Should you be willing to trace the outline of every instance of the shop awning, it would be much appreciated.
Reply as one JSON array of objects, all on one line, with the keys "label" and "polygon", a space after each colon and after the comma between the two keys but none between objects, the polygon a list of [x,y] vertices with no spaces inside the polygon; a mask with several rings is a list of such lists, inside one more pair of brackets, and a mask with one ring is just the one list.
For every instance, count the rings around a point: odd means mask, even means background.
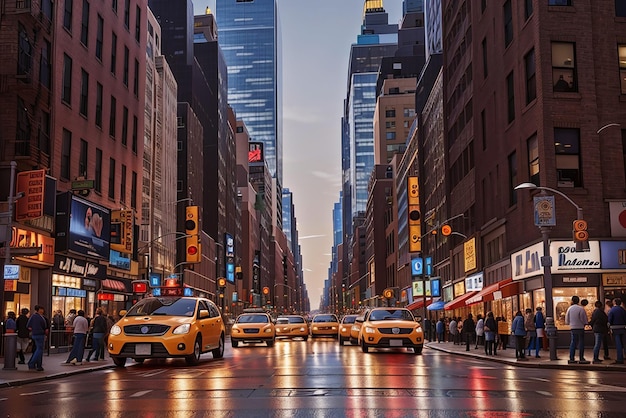
[{"label": "shop awning", "polygon": [[521,285],[523,283],[520,281],[510,281],[510,282],[500,287],[499,291],[494,292],[494,300],[498,300],[520,294],[523,292]]},{"label": "shop awning", "polygon": [[490,301],[494,300],[494,292],[498,291],[504,286],[512,282],[512,278],[508,278],[488,286],[479,291],[479,292],[465,301],[465,305],[471,305],[477,303]]},{"label": "shop awning", "polygon": [[102,290],[117,292],[122,293],[132,293],[132,290],[127,286],[126,282],[118,280],[112,279],[105,279],[101,281]]},{"label": "shop awning", "polygon": [[[406,308],[410,310],[414,310],[418,309],[423,308],[424,304],[424,299],[422,296],[421,298],[417,298],[413,303],[409,304]],[[427,298],[426,302],[426,306],[430,305],[431,301],[432,303],[432,298]]]},{"label": "shop awning", "polygon": [[444,308],[446,310],[453,310],[465,306],[465,301],[476,294],[478,292],[474,291],[472,291],[464,294],[454,299],[446,304]]},{"label": "shop awning", "polygon": [[427,308],[429,311],[440,310],[444,310],[445,304],[446,303],[440,300],[429,305]]}]

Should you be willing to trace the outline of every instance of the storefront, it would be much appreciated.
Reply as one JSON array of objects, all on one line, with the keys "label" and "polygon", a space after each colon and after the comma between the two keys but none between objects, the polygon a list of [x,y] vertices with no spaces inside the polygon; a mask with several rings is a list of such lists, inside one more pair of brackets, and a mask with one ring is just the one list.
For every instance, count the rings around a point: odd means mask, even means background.
[{"label": "storefront", "polygon": [[106,315],[110,315],[116,318],[121,310],[128,309],[132,303],[132,299],[133,295],[130,280],[107,278],[100,282],[100,287],[97,296],[99,307],[101,307]]},{"label": "storefront", "polygon": [[626,241],[601,241],[602,283],[602,292],[601,294],[603,302],[617,298],[620,298],[626,302]]}]

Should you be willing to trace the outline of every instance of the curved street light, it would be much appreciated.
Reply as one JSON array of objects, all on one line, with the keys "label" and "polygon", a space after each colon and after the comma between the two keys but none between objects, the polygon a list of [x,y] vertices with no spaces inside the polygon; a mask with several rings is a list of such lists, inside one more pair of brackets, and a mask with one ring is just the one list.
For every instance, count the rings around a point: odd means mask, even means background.
[{"label": "curved street light", "polygon": [[610,127],[617,126],[615,127],[619,127],[622,126],[618,123],[610,123],[601,127],[597,130],[597,134],[598,134],[605,129]]}]

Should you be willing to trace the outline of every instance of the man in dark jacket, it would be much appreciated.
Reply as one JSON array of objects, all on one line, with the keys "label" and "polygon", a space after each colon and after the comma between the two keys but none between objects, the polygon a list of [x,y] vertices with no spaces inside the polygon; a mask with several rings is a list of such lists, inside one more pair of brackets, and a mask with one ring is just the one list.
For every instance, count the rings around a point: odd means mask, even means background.
[{"label": "man in dark jacket", "polygon": [[614,298],[614,305],[610,310],[608,314],[608,320],[612,334],[613,333],[615,340],[617,354],[617,358],[614,364],[624,364],[624,343],[623,338],[626,333],[626,311],[622,306],[622,300],[619,298]]},{"label": "man in dark jacket", "polygon": [[30,342],[30,333],[27,326],[28,322],[28,317],[29,309],[23,307],[20,314],[16,320],[17,332],[17,353],[20,359],[18,364],[25,364],[25,358],[24,354]]},{"label": "man in dark jacket", "polygon": [[27,326],[31,333],[31,336],[35,345],[35,350],[28,363],[29,370],[44,371],[42,364],[43,355],[45,338],[48,334],[49,326],[47,320],[43,317],[44,309],[42,306],[36,305],[34,313],[29,318]]},{"label": "man in dark jacket", "polygon": [[475,323],[473,319],[473,314],[469,313],[467,318],[463,322],[462,333],[464,334],[466,341],[466,351],[470,351],[470,342],[473,340],[475,332]]},{"label": "man in dark jacket", "polygon": [[608,318],[607,314],[603,311],[603,303],[600,301],[595,301],[595,309],[592,314],[590,322],[595,338],[595,342],[593,350],[593,364],[599,364],[603,361],[599,359],[600,346],[604,338],[608,333]]}]

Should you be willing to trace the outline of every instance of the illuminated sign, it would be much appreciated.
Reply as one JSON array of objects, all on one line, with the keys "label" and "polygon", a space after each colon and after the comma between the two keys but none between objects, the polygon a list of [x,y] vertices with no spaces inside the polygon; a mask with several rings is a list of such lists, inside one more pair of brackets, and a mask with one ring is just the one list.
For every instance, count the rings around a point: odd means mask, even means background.
[{"label": "illuminated sign", "polygon": [[258,162],[262,162],[264,158],[263,151],[263,143],[261,142],[249,142],[248,161],[252,163]]},{"label": "illuminated sign", "polygon": [[131,210],[115,210],[111,212],[111,228],[110,249],[123,253],[132,254],[133,252],[134,212]]},{"label": "illuminated sign", "polygon": [[57,251],[71,251],[89,256],[108,260],[109,256],[110,222],[110,210],[71,194],[65,194],[57,195]]},{"label": "illuminated sign", "polygon": [[13,227],[10,246],[12,249],[21,248],[33,248],[41,247],[41,253],[30,256],[22,256],[15,254],[15,258],[25,260],[39,264],[50,266],[54,265],[55,239],[31,230]]},{"label": "illuminated sign", "polygon": [[18,221],[38,219],[44,215],[44,195],[45,169],[17,173],[17,192],[24,192],[24,196],[16,201],[16,220]]},{"label": "illuminated sign", "polygon": [[468,272],[477,269],[476,241],[475,237],[467,240],[464,244],[464,272]]}]

